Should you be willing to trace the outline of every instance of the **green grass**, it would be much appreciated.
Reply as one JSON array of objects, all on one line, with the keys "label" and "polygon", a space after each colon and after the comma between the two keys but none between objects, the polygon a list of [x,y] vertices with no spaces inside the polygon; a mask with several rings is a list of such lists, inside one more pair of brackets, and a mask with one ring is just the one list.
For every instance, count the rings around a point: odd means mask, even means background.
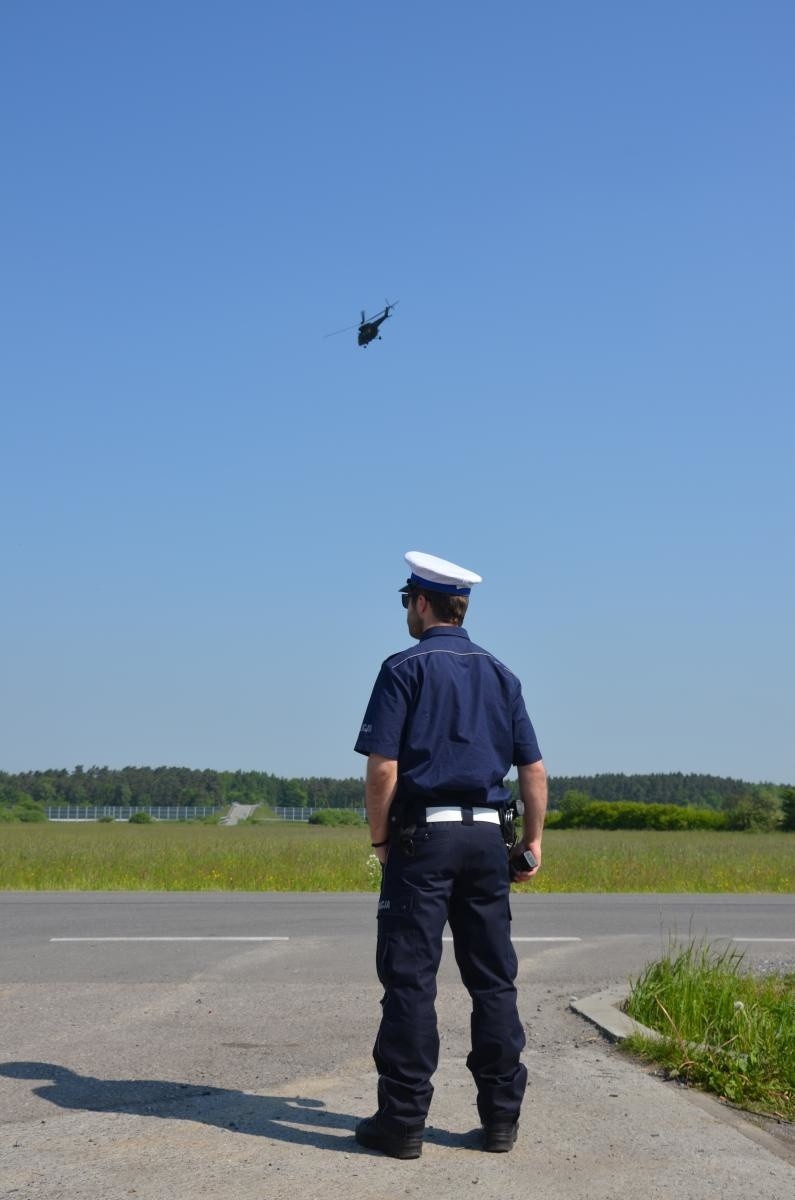
[{"label": "green grass", "polygon": [[787,893],[795,891],[795,841],[785,833],[764,834],[697,831],[639,831],[551,830],[544,837],[542,871],[535,882],[524,886],[539,892],[608,892]]},{"label": "green grass", "polygon": [[[0,831],[0,889],[69,890],[113,890],[368,891],[375,886],[368,864],[370,852],[368,829],[326,828],[298,823],[270,823],[229,828],[188,824],[88,824],[4,825]],[[621,831],[551,831],[545,836],[543,868],[536,881],[519,889],[540,892],[795,892],[794,840],[786,834]]]},{"label": "green grass", "polygon": [[744,971],[742,955],[732,950],[717,951],[704,944],[693,943],[681,950],[672,945],[666,957],[648,967],[632,987],[626,1010],[630,1016],[664,1036],[659,1042],[637,1034],[625,1040],[622,1046],[647,1060],[661,1064],[669,1076],[717,1093],[720,1097],[749,1110],[795,1121],[795,974],[754,976]]},{"label": "green grass", "polygon": [[0,834],[0,887],[7,889],[222,891],[305,891],[369,890],[366,861],[370,843],[366,832],[292,824],[225,827],[162,824],[146,825],[6,826]]}]

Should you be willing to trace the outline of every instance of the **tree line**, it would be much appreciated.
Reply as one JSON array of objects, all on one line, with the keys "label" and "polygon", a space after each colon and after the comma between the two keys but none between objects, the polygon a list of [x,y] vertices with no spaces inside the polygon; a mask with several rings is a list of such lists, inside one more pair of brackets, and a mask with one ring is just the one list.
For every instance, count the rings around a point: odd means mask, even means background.
[{"label": "tree line", "polygon": [[78,765],[73,770],[55,769],[14,774],[0,772],[0,809],[32,804],[43,808],[65,806],[109,806],[138,807],[161,806],[203,806],[225,808],[234,803],[280,807],[342,808],[361,807],[363,803],[363,783],[360,778],[336,779],[328,777],[284,778],[264,772],[196,770],[182,767],[126,767],[118,769]]},{"label": "tree line", "polygon": [[774,785],[768,783],[754,784],[730,777],[719,777],[706,774],[661,773],[643,774],[627,774],[604,773],[599,775],[567,777],[549,777],[549,800],[551,809],[559,808],[566,793],[571,791],[585,794],[595,801],[622,801],[645,804],[671,804],[721,810],[730,798],[743,795],[758,795],[769,791]]},{"label": "tree line", "polygon": [[[361,778],[281,777],[266,772],[197,770],[183,767],[130,767],[118,768],[77,766],[72,769],[53,769],[13,774],[0,772],[0,810],[6,817],[49,807],[70,806],[117,806],[132,807],[171,806],[227,808],[231,803],[321,809],[349,809],[363,806],[363,783]],[[691,809],[708,809],[731,816],[732,828],[795,828],[795,789],[783,785],[755,784],[736,779],[702,774],[662,773],[654,774],[605,774],[569,777],[549,777],[550,812],[560,812],[559,824],[582,825],[584,805],[626,803],[638,806],[672,806]],[[601,815],[599,820],[618,820],[617,812],[611,818]]]},{"label": "tree line", "polygon": [[795,829],[795,788],[767,783],[755,784],[732,778],[698,774],[669,773],[636,775],[611,774],[551,778],[549,782],[550,811],[547,825],[563,828],[709,829],[770,831]]}]

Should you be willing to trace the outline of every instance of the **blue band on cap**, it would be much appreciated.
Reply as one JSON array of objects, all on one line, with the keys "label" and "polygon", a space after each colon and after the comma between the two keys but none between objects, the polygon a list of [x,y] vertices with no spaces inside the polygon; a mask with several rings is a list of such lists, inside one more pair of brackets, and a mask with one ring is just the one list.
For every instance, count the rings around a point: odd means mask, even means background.
[{"label": "blue band on cap", "polygon": [[449,585],[427,580],[422,578],[413,572],[408,582],[410,586],[439,592],[450,595],[468,596],[471,592],[471,588],[466,586],[458,587],[455,585]]}]

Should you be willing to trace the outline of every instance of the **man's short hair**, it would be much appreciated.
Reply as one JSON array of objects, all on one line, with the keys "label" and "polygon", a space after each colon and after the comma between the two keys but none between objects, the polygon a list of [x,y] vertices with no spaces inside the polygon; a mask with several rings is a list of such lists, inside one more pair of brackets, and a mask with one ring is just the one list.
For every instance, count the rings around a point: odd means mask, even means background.
[{"label": "man's short hair", "polygon": [[426,599],[436,620],[458,626],[462,626],[468,606],[469,596],[462,596],[450,595],[432,590],[412,589],[411,594],[415,596],[420,595]]}]

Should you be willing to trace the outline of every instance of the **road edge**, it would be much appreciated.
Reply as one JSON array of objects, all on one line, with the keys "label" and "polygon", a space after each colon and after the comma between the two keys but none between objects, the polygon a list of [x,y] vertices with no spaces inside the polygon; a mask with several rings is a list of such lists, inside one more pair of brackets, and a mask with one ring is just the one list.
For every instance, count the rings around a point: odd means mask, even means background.
[{"label": "road edge", "polygon": [[[688,1086],[684,1086],[677,1089],[687,1100],[736,1130],[790,1165],[795,1166],[795,1127],[769,1118],[739,1110],[710,1094]],[[621,1007],[629,994],[629,986],[609,988],[584,998],[572,998],[570,1002],[571,1009],[597,1027],[608,1040],[618,1042],[636,1032],[653,1039],[660,1039],[662,1035],[628,1016]]]}]

